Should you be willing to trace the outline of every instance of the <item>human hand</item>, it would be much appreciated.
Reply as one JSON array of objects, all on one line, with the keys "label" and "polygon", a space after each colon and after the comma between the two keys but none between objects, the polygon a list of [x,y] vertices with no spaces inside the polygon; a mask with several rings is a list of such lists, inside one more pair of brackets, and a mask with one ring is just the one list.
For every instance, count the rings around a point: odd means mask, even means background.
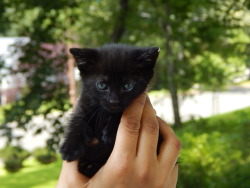
[{"label": "human hand", "polygon": [[[101,187],[105,188],[116,187],[141,187],[145,188],[164,187],[169,188],[176,187],[178,172],[178,166],[176,163],[180,151],[181,145],[173,131],[164,121],[157,117],[153,108],[146,94],[141,94],[124,112],[118,130],[114,148],[108,160],[104,166],[90,179],[79,173],[77,169],[77,161],[69,162],[64,161],[60,177],[58,183],[57,188],[64,188]],[[164,140],[161,145],[159,154],[156,153],[159,132],[159,128]]]}]

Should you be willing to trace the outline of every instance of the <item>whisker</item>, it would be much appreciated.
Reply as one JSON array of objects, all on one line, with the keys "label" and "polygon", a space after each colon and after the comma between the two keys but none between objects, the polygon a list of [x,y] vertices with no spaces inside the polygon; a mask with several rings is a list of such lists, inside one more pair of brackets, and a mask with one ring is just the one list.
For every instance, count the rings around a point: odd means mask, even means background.
[{"label": "whisker", "polygon": [[99,113],[98,112],[95,122],[95,126],[96,124],[95,129],[99,129],[99,120],[101,113],[101,105],[98,109]]},{"label": "whisker", "polygon": [[[91,111],[93,112],[88,121],[87,124],[87,126],[90,122],[98,112],[99,110],[99,108],[95,108],[95,109]],[[94,112],[94,110],[95,110],[95,111]]]}]

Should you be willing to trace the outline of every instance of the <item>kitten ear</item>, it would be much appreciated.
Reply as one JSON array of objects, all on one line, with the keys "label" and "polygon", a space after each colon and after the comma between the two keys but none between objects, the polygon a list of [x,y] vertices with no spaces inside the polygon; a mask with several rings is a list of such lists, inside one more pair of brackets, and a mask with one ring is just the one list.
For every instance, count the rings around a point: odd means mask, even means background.
[{"label": "kitten ear", "polygon": [[98,55],[98,51],[96,49],[86,48],[72,48],[71,47],[70,52],[73,56],[76,62],[77,66],[80,71],[84,71],[88,66],[97,61]]},{"label": "kitten ear", "polygon": [[160,48],[158,47],[148,47],[146,48],[138,49],[136,53],[136,60],[137,68],[154,68],[157,58],[159,54]]}]

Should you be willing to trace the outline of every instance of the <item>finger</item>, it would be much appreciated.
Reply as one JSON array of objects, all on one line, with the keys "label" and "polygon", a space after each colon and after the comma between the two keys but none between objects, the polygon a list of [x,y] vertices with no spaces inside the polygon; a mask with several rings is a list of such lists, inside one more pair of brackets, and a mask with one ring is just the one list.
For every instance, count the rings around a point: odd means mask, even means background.
[{"label": "finger", "polygon": [[158,156],[156,154],[159,131],[159,125],[156,117],[156,113],[148,97],[147,97],[142,116],[140,133],[139,138],[137,149],[137,155],[139,158],[141,157],[145,158],[145,156],[149,156],[154,157]]},{"label": "finger", "polygon": [[90,179],[86,177],[78,172],[78,170],[77,166],[78,162],[76,161],[69,162],[65,161],[63,161],[63,165],[59,180],[56,188],[59,187],[57,188],[75,187],[75,188],[79,187],[79,188],[84,186],[89,180]]},{"label": "finger", "polygon": [[67,178],[67,174],[63,167],[62,168],[58,182],[56,186],[56,188],[67,188],[67,185],[65,181]]},{"label": "finger", "polygon": [[171,173],[177,161],[181,147],[181,144],[171,127],[168,126],[163,120],[158,117],[158,121],[160,125],[160,133],[161,133],[163,137],[163,141],[160,147],[160,152],[158,156],[158,160],[162,167],[165,168],[166,168],[167,165],[169,167],[169,171],[167,172],[166,170],[166,173]]},{"label": "finger", "polygon": [[124,112],[121,118],[121,120],[120,124],[118,128],[115,144],[112,154],[115,153],[119,155],[119,156],[124,155],[135,155],[136,153],[137,143],[140,127],[141,118],[146,99],[146,93],[144,93],[134,100]]},{"label": "finger", "polygon": [[178,177],[178,165],[175,165],[175,166],[170,177],[170,183],[169,188],[176,188]]}]

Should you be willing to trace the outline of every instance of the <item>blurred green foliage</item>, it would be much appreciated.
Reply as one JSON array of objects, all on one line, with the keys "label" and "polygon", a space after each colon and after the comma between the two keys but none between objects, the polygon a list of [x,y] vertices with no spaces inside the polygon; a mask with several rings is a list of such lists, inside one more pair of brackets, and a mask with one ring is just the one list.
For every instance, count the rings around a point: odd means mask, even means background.
[{"label": "blurred green foliage", "polygon": [[[12,129],[33,129],[35,135],[47,131],[51,136],[47,142],[49,151],[56,150],[64,131],[64,113],[71,108],[68,98],[68,80],[67,75],[68,48],[72,46],[89,47],[94,47],[111,42],[121,42],[141,46],[159,46],[161,50],[156,69],[154,89],[168,89],[172,95],[177,95],[173,100],[178,101],[178,93],[187,91],[197,83],[201,89],[208,89],[214,91],[221,89],[227,84],[231,84],[234,78],[242,74],[250,64],[250,10],[250,0],[152,0],[148,1],[138,0],[122,0],[118,1],[108,0],[85,1],[79,0],[59,0],[55,1],[47,0],[40,1],[28,0],[0,0],[0,36],[26,36],[30,40],[27,44],[15,43],[16,51],[21,50],[23,55],[17,67],[4,67],[4,61],[0,58],[0,68],[9,70],[11,75],[21,73],[27,78],[27,87],[23,89],[23,98],[0,109],[0,129],[3,136],[7,137],[10,144],[14,139],[21,139],[13,134]],[[179,180],[179,187],[216,187],[221,188],[236,187],[245,188],[250,187],[250,150],[250,108],[238,112],[188,122],[181,128],[176,131],[183,144]],[[55,183],[58,176],[60,165],[52,165],[47,168],[37,165],[38,170],[17,174],[4,178],[0,177],[2,187],[30,187],[51,180]],[[9,167],[14,171],[23,166],[22,162],[27,156],[24,151],[14,147],[7,147],[3,153]],[[51,122],[50,125],[31,123],[34,116],[42,116]],[[44,151],[37,151],[38,155],[43,156]],[[42,179],[34,178],[33,172]],[[56,113],[60,115],[50,116]]]},{"label": "blurred green foliage", "polygon": [[55,161],[56,161],[57,158],[56,153],[49,150],[47,149],[49,148],[36,148],[32,153],[32,154],[36,159],[36,160],[42,164],[49,164]]},{"label": "blurred green foliage", "polygon": [[23,166],[23,161],[29,157],[30,155],[30,153],[22,148],[23,147],[17,146],[8,146],[0,150],[0,158],[2,159],[6,170],[10,172],[16,172],[20,170]]},{"label": "blurred green foliage", "polygon": [[181,153],[181,161],[179,175],[179,187],[203,187],[210,188],[214,187],[223,188],[237,187],[244,188],[250,187],[250,140],[250,108],[245,109],[223,115],[220,115],[209,118],[190,121],[184,124],[184,128],[176,131],[177,135],[181,140],[183,147]]}]

